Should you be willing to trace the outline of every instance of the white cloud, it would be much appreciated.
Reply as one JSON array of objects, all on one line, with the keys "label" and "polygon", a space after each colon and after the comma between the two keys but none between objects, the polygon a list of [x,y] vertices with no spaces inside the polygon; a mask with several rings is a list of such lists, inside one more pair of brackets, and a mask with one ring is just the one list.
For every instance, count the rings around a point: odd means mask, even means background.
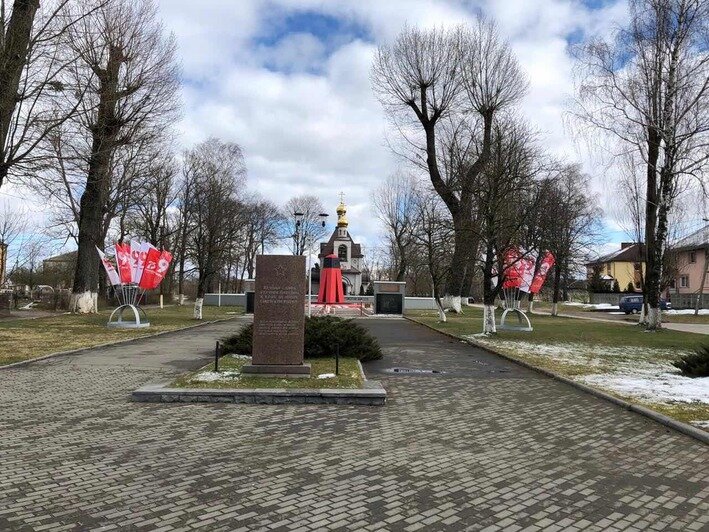
[{"label": "white cloud", "polygon": [[[400,164],[385,144],[386,119],[371,90],[369,77],[372,55],[378,44],[394,38],[404,23],[431,26],[453,25],[472,20],[478,10],[497,20],[503,35],[509,39],[530,79],[530,91],[522,107],[531,124],[543,132],[542,144],[554,153],[574,160],[581,155],[587,172],[597,170],[585,151],[580,151],[563,125],[565,106],[573,91],[572,62],[566,40],[570,34],[609,32],[612,24],[622,22],[627,11],[623,0],[592,11],[578,0],[482,0],[457,1],[431,0],[330,0],[326,3],[319,0],[158,0],[165,27],[176,34],[184,73],[183,97],[185,104],[184,118],[178,126],[181,146],[187,147],[212,135],[240,143],[245,151],[251,189],[280,204],[295,194],[312,193],[318,195],[333,212],[340,190],[345,191],[352,233],[372,247],[377,245],[377,224],[370,207],[369,193]],[[289,17],[294,14],[307,18],[315,13],[340,21],[340,33],[323,35],[309,27],[289,27]]]}]

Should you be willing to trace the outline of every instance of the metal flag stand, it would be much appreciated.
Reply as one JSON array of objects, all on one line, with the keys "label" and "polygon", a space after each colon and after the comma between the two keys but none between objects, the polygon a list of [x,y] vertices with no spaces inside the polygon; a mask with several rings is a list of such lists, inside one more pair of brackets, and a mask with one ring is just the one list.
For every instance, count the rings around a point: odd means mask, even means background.
[{"label": "metal flag stand", "polygon": [[[140,300],[145,293],[145,290],[141,290],[135,283],[127,285],[114,286],[114,292],[121,305],[114,310],[110,316],[107,325],[110,328],[144,328],[150,326],[146,313],[139,305]],[[129,310],[132,312],[133,320],[124,320],[124,313]],[[141,322],[141,312],[144,319]]]},{"label": "metal flag stand", "polygon": [[[512,287],[508,288],[503,288],[504,304],[504,310],[501,319],[500,324],[498,328],[502,330],[516,331],[531,332],[533,329],[527,315],[521,310],[520,306],[521,300],[519,299],[520,291],[520,287]],[[515,325],[511,325],[506,323],[507,316],[511,311],[517,315],[518,323]]]}]

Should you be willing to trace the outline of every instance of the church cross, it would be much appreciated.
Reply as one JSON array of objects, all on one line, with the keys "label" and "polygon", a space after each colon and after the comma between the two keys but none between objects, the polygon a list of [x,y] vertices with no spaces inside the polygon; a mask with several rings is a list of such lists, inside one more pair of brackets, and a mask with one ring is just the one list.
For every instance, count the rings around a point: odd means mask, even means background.
[{"label": "church cross", "polygon": [[339,197],[340,195],[340,203],[344,203],[344,192],[340,192]]}]

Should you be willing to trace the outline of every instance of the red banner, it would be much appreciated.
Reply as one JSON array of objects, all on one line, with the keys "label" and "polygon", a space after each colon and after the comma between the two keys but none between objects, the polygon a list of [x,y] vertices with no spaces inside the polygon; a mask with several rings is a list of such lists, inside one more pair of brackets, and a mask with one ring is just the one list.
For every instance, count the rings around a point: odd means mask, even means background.
[{"label": "red banner", "polygon": [[115,245],[116,257],[121,284],[130,284],[132,281],[132,272],[130,248],[129,244],[122,244],[116,243]]},{"label": "red banner", "polygon": [[531,284],[530,289],[531,293],[538,293],[541,289],[546,278],[550,270],[555,263],[555,257],[551,252],[547,251],[544,256],[541,262],[540,267]]},{"label": "red banner", "polygon": [[155,248],[151,248],[147,253],[144,267],[139,285],[139,287],[145,290],[151,290],[157,287],[166,275],[172,258],[171,254],[167,251],[163,250],[162,252]]},{"label": "red banner", "polygon": [[518,288],[522,285],[522,277],[518,268],[520,258],[520,254],[518,248],[510,248],[505,253],[503,260],[503,274],[504,278],[503,285],[503,289]]}]

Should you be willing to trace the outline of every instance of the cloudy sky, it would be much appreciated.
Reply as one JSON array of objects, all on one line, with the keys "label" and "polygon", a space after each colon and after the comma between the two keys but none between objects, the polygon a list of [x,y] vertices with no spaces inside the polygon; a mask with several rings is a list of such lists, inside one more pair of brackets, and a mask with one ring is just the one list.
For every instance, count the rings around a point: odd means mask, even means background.
[{"label": "cloudy sky", "polygon": [[[159,0],[166,27],[177,35],[184,72],[184,118],[180,126],[182,144],[189,145],[212,134],[242,144],[246,155],[251,188],[280,204],[295,194],[314,193],[333,212],[340,190],[345,193],[352,234],[369,246],[375,246],[379,230],[368,199],[373,189],[401,163],[386,147],[386,119],[372,93],[369,74],[375,47],[394,38],[404,24],[431,26],[452,25],[472,20],[478,12],[496,20],[510,41],[530,79],[531,87],[522,107],[530,122],[542,132],[543,143],[548,150],[569,160],[580,160],[593,175],[595,163],[583,146],[576,146],[564,126],[564,110],[573,91],[570,45],[590,34],[607,32],[628,17],[625,1],[537,0],[484,0],[472,1],[418,0],[237,0]],[[603,176],[595,175],[594,189],[602,189]],[[620,240],[621,235],[609,232],[609,239]]]},{"label": "cloudy sky", "polygon": [[[187,147],[212,135],[239,143],[244,149],[248,168],[250,189],[280,204],[296,194],[316,193],[333,216],[339,191],[345,192],[351,232],[368,247],[377,245],[378,224],[370,207],[370,193],[401,163],[386,147],[386,119],[372,92],[369,77],[372,58],[377,46],[394,38],[405,23],[427,27],[451,25],[472,20],[479,12],[497,21],[504,35],[508,38],[531,82],[530,90],[522,106],[529,122],[542,132],[543,143],[549,151],[570,161],[579,160],[593,177],[593,189],[601,191],[604,187],[603,171],[585,147],[574,143],[564,124],[564,112],[573,91],[570,45],[592,34],[605,33],[628,18],[624,0],[162,0],[158,0],[166,29],[176,34],[182,59],[184,113],[179,128],[181,146]],[[618,242],[623,236],[608,224],[608,240]]]}]

